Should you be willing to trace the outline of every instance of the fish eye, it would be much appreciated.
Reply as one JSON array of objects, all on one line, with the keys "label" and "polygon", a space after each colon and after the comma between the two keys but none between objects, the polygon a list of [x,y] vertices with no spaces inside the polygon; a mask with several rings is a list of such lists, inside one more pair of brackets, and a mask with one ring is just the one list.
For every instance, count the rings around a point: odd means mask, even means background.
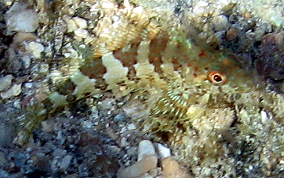
[{"label": "fish eye", "polygon": [[227,82],[227,78],[225,74],[221,72],[215,71],[211,71],[210,73],[209,71],[208,77],[209,81],[213,83],[214,84],[225,84]]}]

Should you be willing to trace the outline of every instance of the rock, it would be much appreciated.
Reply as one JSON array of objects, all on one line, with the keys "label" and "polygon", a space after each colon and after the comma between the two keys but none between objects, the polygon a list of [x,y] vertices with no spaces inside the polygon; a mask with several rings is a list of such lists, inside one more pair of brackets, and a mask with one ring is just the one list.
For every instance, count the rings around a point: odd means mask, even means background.
[{"label": "rock", "polygon": [[87,21],[84,19],[79,17],[75,17],[73,18],[75,22],[78,27],[83,29],[87,28]]},{"label": "rock", "polygon": [[13,77],[12,75],[7,75],[1,78],[0,79],[0,85],[1,83],[0,87],[0,91],[3,91],[8,89],[9,88],[10,88]]},{"label": "rock", "polygon": [[22,58],[23,64],[26,69],[28,69],[29,68],[31,63],[31,59],[30,55],[24,55]]},{"label": "rock", "polygon": [[201,14],[200,15],[205,12],[208,7],[209,3],[206,1],[199,1],[193,9],[193,13],[197,14]]},{"label": "rock", "polygon": [[162,171],[163,178],[190,178],[191,176],[187,174],[184,170],[181,169],[179,164],[173,157],[169,157],[162,160],[163,173]]},{"label": "rock", "polygon": [[260,114],[261,116],[261,120],[263,124],[267,124],[270,119],[270,118],[267,112],[263,110],[262,110]]},{"label": "rock", "polygon": [[44,46],[40,43],[32,41],[33,42],[30,42],[28,46],[30,51],[31,51],[32,55],[36,58],[40,58],[41,56],[41,54],[44,50]]},{"label": "rock", "polygon": [[120,141],[120,147],[124,147],[129,146],[129,142],[128,142],[126,137],[122,137]]},{"label": "rock", "polygon": [[93,123],[90,121],[83,121],[82,123],[82,127],[85,128],[92,128],[93,127]]},{"label": "rock", "polygon": [[62,159],[60,169],[62,170],[66,170],[69,166],[72,159],[72,156],[71,155],[67,155]]},{"label": "rock", "polygon": [[108,110],[112,108],[115,103],[115,100],[112,98],[107,98],[101,102],[101,106],[103,110]]},{"label": "rock", "polygon": [[158,160],[158,158],[155,152],[154,146],[151,141],[147,140],[144,140],[140,142],[138,148],[138,161],[134,164],[120,171],[119,170],[118,177],[121,178],[132,178],[140,176],[146,173],[155,168],[156,168]]},{"label": "rock", "polygon": [[127,127],[128,130],[133,130],[137,129],[136,125],[134,124],[128,124]]},{"label": "rock", "polygon": [[158,160],[156,155],[148,155],[146,156],[145,156],[139,161],[134,164],[133,165],[126,168],[121,171],[119,171],[118,176],[118,178],[134,178],[140,176],[145,173],[155,168],[156,168]]},{"label": "rock", "polygon": [[77,27],[76,23],[74,19],[64,19],[66,22],[67,28],[67,32],[72,32],[77,29]]},{"label": "rock", "polygon": [[26,3],[20,2],[15,2],[13,6],[7,11],[6,15],[7,27],[8,33],[10,33],[14,31],[17,32],[33,32],[38,28],[39,24],[39,18],[37,13],[32,9],[28,9],[28,5]]},{"label": "rock", "polygon": [[214,30],[217,31],[228,30],[229,27],[229,23],[228,18],[224,15],[220,15],[215,17],[214,17],[212,21],[214,25]]},{"label": "rock", "polygon": [[14,86],[5,92],[2,92],[1,95],[2,99],[6,99],[10,98],[14,96],[18,96],[21,92],[21,85],[23,84],[15,84]]},{"label": "rock", "polygon": [[145,156],[150,155],[155,155],[155,150],[154,146],[151,141],[147,140],[144,140],[140,142],[138,148],[138,161],[139,161],[145,157]]},{"label": "rock", "polygon": [[75,30],[74,33],[77,37],[83,38],[87,38],[88,34],[88,31],[84,29],[80,28],[79,28]]},{"label": "rock", "polygon": [[[125,115],[122,113],[119,114],[114,117],[114,121],[117,122],[121,122],[125,120]],[[130,129],[128,128],[128,130],[132,130]]]},{"label": "rock", "polygon": [[168,148],[163,145],[158,143],[157,146],[158,144],[158,149],[160,157],[163,159],[171,156],[171,152],[170,148]]},{"label": "rock", "polygon": [[283,31],[281,32],[276,32],[267,34],[264,36],[262,38],[259,50],[260,50],[255,62],[257,71],[259,75],[264,77],[266,79],[272,79],[278,81],[284,80],[284,49],[284,33]]}]

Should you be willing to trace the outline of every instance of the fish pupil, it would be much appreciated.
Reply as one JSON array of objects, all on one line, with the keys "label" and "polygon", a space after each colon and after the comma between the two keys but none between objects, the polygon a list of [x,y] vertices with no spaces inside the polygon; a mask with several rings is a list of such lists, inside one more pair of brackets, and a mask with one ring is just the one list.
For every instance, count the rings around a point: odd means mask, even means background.
[{"label": "fish pupil", "polygon": [[214,75],[213,79],[217,82],[221,82],[222,81],[222,77],[219,75]]}]

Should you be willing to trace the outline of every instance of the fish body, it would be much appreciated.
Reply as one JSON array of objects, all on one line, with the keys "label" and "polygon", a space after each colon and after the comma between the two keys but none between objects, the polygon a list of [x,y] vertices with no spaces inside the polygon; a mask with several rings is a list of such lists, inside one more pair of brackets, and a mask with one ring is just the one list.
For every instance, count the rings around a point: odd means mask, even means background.
[{"label": "fish body", "polygon": [[[94,30],[95,38],[85,46],[84,52],[78,47],[77,53],[84,58],[71,57],[59,63],[57,68],[52,68],[48,77],[51,81],[50,91],[46,91],[45,97],[37,97],[40,104],[26,109],[30,111],[34,111],[22,125],[26,125],[28,132],[32,131],[36,124],[59,108],[89,97],[109,91],[118,99],[129,95],[135,92],[139,95],[149,95],[145,102],[148,113],[146,122],[160,125],[156,130],[175,130],[177,124],[191,122],[217,108],[226,109],[233,112],[234,98],[238,94],[252,91],[256,89],[252,76],[247,71],[243,70],[230,53],[220,50],[204,48],[198,43],[193,43],[188,35],[185,27],[170,23],[154,13],[139,6],[135,7],[127,1],[121,6],[111,1],[102,1],[100,5],[102,16],[98,21]],[[76,41],[72,46],[76,46]],[[231,118],[228,123],[232,122]]]}]

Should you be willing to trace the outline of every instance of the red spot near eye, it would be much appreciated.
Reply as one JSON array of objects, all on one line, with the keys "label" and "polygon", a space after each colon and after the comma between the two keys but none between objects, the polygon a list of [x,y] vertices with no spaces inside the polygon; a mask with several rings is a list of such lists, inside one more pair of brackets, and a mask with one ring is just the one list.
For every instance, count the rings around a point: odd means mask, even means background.
[{"label": "red spot near eye", "polygon": [[207,55],[203,49],[200,54],[199,52],[199,57],[206,57]]},{"label": "red spot near eye", "polygon": [[194,64],[191,63],[188,63],[187,66],[190,67]]},{"label": "red spot near eye", "polygon": [[173,64],[178,64],[179,63],[177,59],[178,58],[173,58],[172,61]]}]

